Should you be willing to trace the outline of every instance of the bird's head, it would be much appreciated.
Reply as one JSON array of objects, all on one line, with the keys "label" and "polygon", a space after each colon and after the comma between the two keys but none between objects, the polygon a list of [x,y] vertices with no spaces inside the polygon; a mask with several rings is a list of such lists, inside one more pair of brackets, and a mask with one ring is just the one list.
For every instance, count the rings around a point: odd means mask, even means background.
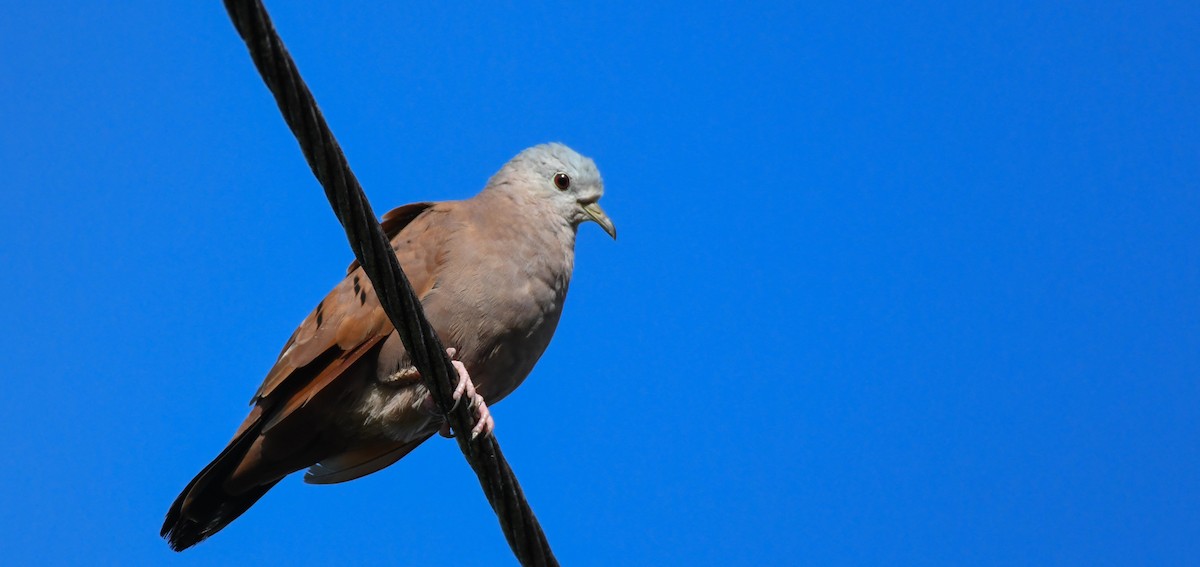
[{"label": "bird's head", "polygon": [[594,161],[559,143],[550,143],[534,146],[523,151],[511,160],[497,176],[532,189],[534,198],[546,200],[574,226],[589,221],[594,221],[615,240],[616,236],[615,226],[598,203],[604,191],[603,182]]}]

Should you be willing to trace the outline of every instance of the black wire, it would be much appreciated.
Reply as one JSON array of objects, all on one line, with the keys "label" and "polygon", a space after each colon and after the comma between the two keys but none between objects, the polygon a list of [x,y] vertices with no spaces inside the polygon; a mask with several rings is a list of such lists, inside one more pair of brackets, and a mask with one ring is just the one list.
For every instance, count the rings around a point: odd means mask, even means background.
[{"label": "black wire", "polygon": [[477,419],[466,403],[454,407],[452,392],[457,376],[441,342],[428,322],[417,298],[343,153],[271,22],[263,4],[257,0],[225,0],[225,5],[237,30],[247,45],[254,63],[271,92],[344,229],[356,257],[373,285],[381,305],[395,327],[432,397],[453,428],[461,450],[476,473],[487,498],[498,518],[508,543],[521,564],[529,566],[558,565],[547,540],[493,434],[472,442],[469,434]]}]

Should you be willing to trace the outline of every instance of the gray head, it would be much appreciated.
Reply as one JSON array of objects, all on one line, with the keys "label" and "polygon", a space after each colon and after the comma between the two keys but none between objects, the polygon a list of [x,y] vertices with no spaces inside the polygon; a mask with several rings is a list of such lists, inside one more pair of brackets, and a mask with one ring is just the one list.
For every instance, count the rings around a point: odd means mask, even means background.
[{"label": "gray head", "polygon": [[526,191],[533,190],[531,197],[550,204],[575,226],[587,221],[594,221],[615,239],[616,231],[612,222],[598,204],[604,190],[603,182],[593,160],[583,156],[561,143],[549,143],[530,147],[511,159],[490,181],[488,185],[500,188],[507,186],[520,187]]}]

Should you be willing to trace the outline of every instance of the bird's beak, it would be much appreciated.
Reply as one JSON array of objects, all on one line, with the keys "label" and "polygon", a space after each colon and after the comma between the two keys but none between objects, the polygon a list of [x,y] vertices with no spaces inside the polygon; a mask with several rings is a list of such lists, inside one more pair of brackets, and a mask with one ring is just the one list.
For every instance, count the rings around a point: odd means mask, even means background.
[{"label": "bird's beak", "polygon": [[583,206],[582,210],[608,234],[615,240],[617,236],[615,226],[604,211],[597,203],[593,202]]}]

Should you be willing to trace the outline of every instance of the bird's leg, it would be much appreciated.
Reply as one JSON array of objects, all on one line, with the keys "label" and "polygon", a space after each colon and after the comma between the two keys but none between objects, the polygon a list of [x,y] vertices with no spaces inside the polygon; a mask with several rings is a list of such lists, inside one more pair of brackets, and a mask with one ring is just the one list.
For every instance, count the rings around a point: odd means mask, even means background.
[{"label": "bird's leg", "polygon": [[[465,397],[476,415],[477,423],[471,432],[471,439],[473,440],[481,436],[491,435],[494,430],[494,421],[483,397],[476,391],[472,381],[464,365],[461,361],[454,359],[456,352],[455,348],[448,348],[447,353],[458,375],[459,379],[452,396],[455,403],[451,410]],[[440,415],[430,394],[423,402],[423,406],[434,415]],[[443,421],[439,433],[444,437],[450,438],[454,436],[448,421]]]},{"label": "bird's leg", "polygon": [[[454,392],[454,398],[457,403],[465,393],[471,408],[475,411],[477,422],[471,432],[471,439],[473,440],[481,436],[491,435],[494,430],[494,422],[484,398],[476,392],[474,385],[463,363],[457,360],[451,361],[457,371],[460,379],[459,383]],[[439,433],[446,437],[452,437],[449,422],[444,422]]]}]

